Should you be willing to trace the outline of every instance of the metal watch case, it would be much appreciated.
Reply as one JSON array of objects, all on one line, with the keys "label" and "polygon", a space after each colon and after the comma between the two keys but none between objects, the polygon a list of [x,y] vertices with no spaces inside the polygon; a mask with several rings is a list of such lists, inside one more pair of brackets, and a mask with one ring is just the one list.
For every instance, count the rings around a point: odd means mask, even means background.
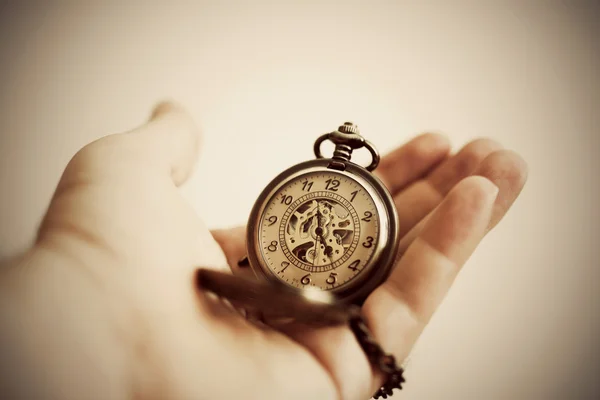
[{"label": "metal watch case", "polygon": [[[303,175],[321,171],[334,171],[355,180],[371,197],[376,207],[376,216],[379,220],[378,240],[367,266],[349,282],[337,288],[323,291],[328,292],[318,300],[338,304],[361,304],[372,291],[387,279],[396,261],[399,236],[397,211],[391,195],[384,185],[372,172],[379,164],[379,155],[373,145],[361,136],[356,125],[346,122],[335,131],[319,136],[314,145],[315,159],[299,163],[278,174],[262,191],[255,202],[248,219],[246,244],[248,261],[256,277],[284,287],[303,296],[309,295],[307,290],[289,286],[280,281],[268,267],[262,258],[259,240],[261,217],[270,199],[289,182]],[[366,168],[354,163],[350,160],[352,151],[365,146],[372,156],[372,163]],[[321,144],[326,140],[332,141],[336,147],[332,158],[324,158],[320,151]]]}]

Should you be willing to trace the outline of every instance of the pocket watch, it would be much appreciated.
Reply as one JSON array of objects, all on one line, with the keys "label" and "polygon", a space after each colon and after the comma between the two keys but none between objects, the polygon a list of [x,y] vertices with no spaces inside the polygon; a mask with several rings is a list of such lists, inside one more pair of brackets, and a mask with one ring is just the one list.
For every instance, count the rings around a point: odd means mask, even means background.
[{"label": "pocket watch", "polygon": [[[394,264],[398,247],[398,215],[391,195],[385,186],[372,172],[379,164],[380,156],[374,145],[363,137],[354,123],[346,122],[335,131],[319,136],[314,144],[315,159],[299,163],[281,172],[261,192],[250,213],[247,226],[247,259],[256,276],[305,296],[331,303],[359,304],[388,277]],[[352,151],[366,148],[371,154],[371,163],[365,168],[351,161]],[[322,156],[321,145],[328,140],[336,146],[330,159]]]},{"label": "pocket watch", "polygon": [[[331,326],[345,324],[350,328],[370,362],[384,374],[386,380],[374,395],[374,399],[391,397],[394,389],[402,389],[404,368],[398,366],[393,355],[387,354],[375,339],[361,311],[361,306],[367,296],[388,277],[395,263],[398,251],[398,215],[391,195],[383,184],[372,172],[378,165],[380,158],[374,145],[361,136],[356,125],[346,122],[335,131],[319,136],[314,144],[315,159],[299,163],[281,172],[262,191],[253,206],[248,220],[246,241],[247,255],[237,264],[251,267],[257,280],[204,268],[198,269],[197,282],[199,287],[225,299],[248,315],[252,314],[263,322],[285,319],[314,326]],[[365,147],[371,153],[371,162],[366,168],[351,161],[352,151]],[[336,146],[331,158],[324,158],[320,147],[327,139]]]}]

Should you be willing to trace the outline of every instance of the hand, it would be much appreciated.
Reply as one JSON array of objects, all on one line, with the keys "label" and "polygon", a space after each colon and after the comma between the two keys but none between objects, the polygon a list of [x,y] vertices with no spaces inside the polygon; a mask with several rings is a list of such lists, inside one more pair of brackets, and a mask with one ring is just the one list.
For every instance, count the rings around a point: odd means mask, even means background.
[{"label": "hand", "polygon": [[[397,360],[405,359],[419,336],[440,304],[463,265],[486,234],[498,224],[521,192],[527,178],[527,165],[516,152],[503,149],[499,143],[488,139],[478,139],[469,143],[455,154],[450,154],[450,144],[444,136],[424,133],[384,157],[375,173],[385,184],[393,195],[400,219],[400,251],[403,255],[387,282],[371,294],[363,308],[371,329],[385,350],[394,354]],[[330,374],[342,399],[366,399],[382,384],[382,377],[370,368],[352,333],[346,328],[328,328],[315,331],[304,329],[293,329],[287,333],[309,349]],[[223,248],[234,273],[244,274],[249,272],[237,266],[237,261],[245,255],[245,226],[233,229],[214,231],[213,235]]]},{"label": "hand", "polygon": [[[193,286],[196,267],[224,268],[227,259],[233,272],[239,272],[236,262],[245,254],[244,227],[209,232],[176,189],[192,172],[201,136],[186,113],[174,104],[160,104],[148,123],[130,132],[108,136],[83,148],[67,166],[39,231],[35,245],[21,260],[3,271],[1,308],[6,348],[5,364],[15,357],[0,386],[30,398],[42,393],[47,397],[84,398],[202,399],[206,398],[369,399],[382,379],[370,366],[350,331],[343,327],[312,330],[297,328],[285,335],[248,322],[224,304],[201,294]],[[519,193],[525,181],[526,166],[519,156],[486,139],[472,142],[455,155],[449,155],[449,143],[439,135],[421,135],[385,157],[376,172],[394,195],[400,216],[402,257],[388,281],[370,295],[363,308],[377,340],[400,360],[405,357],[448,290],[454,278],[484,235],[499,222]]]}]

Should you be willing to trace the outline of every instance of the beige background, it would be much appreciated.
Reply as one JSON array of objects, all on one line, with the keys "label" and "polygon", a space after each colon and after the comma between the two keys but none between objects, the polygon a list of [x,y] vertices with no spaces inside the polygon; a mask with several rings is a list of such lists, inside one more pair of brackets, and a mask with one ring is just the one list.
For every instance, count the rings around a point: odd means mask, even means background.
[{"label": "beige background", "polygon": [[249,2],[42,2],[0,3],[0,133],[0,256],[7,256],[28,245],[65,164],[79,147],[105,134],[126,130],[144,121],[155,101],[171,96],[186,105],[205,130],[205,148],[197,173],[183,191],[211,228],[243,223],[258,192],[280,169],[310,157],[315,137],[350,118],[384,153],[422,130],[434,130],[448,134],[457,146],[478,136],[489,136],[520,152],[530,164],[530,181],[511,213],[478,249],[415,350],[402,399],[599,399],[600,336],[598,238],[599,77],[599,4],[593,1],[525,1],[267,2]]}]

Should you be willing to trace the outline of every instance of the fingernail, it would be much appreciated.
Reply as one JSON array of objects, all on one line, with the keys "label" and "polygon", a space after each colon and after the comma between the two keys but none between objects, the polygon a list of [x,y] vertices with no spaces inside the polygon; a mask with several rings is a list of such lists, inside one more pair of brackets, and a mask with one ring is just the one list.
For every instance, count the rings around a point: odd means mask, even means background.
[{"label": "fingernail", "polygon": [[153,120],[178,108],[178,104],[170,100],[165,100],[156,104],[153,109],[151,113],[150,120]]}]

